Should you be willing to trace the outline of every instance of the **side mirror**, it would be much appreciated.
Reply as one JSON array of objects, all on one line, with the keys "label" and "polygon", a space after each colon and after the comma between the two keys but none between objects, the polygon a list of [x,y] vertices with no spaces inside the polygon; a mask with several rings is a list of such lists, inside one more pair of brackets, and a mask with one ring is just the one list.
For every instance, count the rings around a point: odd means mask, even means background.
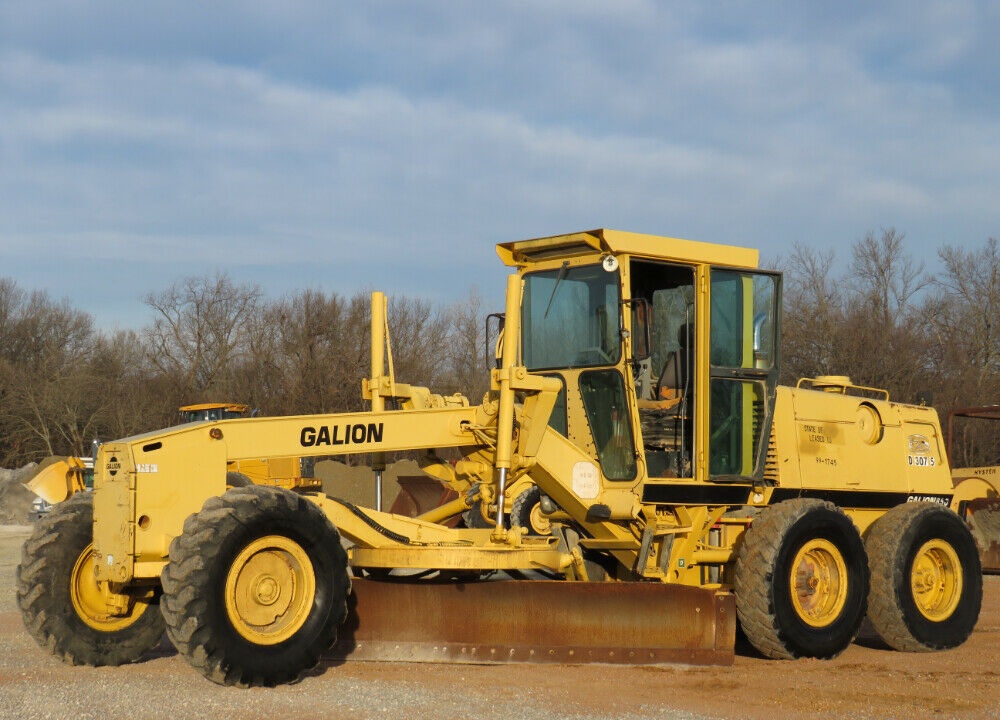
[{"label": "side mirror", "polygon": [[500,368],[501,364],[502,345],[505,322],[505,315],[502,313],[490,313],[486,319],[486,332],[485,336],[486,344],[485,353],[491,365]]},{"label": "side mirror", "polygon": [[652,308],[647,300],[643,298],[635,298],[630,301],[632,325],[632,361],[640,362],[649,358],[651,354],[651,339],[653,315]]}]

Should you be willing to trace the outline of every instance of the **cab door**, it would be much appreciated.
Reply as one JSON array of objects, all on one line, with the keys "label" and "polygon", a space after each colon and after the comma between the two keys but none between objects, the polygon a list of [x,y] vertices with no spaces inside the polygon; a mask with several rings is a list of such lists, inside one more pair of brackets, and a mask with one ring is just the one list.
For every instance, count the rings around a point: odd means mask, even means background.
[{"label": "cab door", "polygon": [[780,274],[712,268],[710,274],[709,360],[708,374],[707,471],[709,480],[716,482],[743,482],[762,476],[772,417],[779,365]]}]

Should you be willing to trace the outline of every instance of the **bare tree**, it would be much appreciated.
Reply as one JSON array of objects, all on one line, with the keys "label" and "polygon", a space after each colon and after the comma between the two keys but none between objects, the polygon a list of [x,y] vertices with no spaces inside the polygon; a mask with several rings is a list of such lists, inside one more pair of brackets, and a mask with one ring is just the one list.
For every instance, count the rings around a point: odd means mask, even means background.
[{"label": "bare tree", "polygon": [[870,232],[852,247],[852,257],[851,270],[858,300],[866,304],[866,313],[887,328],[899,324],[909,312],[916,295],[931,283],[931,279],[925,273],[923,263],[918,262],[904,252],[903,246],[905,235],[893,228],[882,231],[880,235]]},{"label": "bare tree", "polygon": [[850,285],[852,291],[845,312],[845,326],[841,344],[847,354],[844,360],[855,380],[860,383],[888,389],[894,397],[904,401],[916,401],[939,385],[931,360],[930,343],[919,302],[922,292],[933,280],[925,274],[923,265],[906,253],[903,234],[890,227],[877,236],[871,232],[853,246]]},{"label": "bare tree", "polygon": [[441,392],[448,372],[447,352],[448,348],[449,318],[447,313],[436,309],[428,301],[397,296],[389,300],[389,320],[396,374],[401,381],[429,387],[432,391]]},{"label": "bare tree", "polygon": [[834,259],[833,251],[821,252],[813,247],[796,244],[790,257],[777,263],[785,275],[783,319],[782,377],[785,383],[794,383],[799,378],[835,373],[840,362],[838,346],[838,329],[844,321],[843,311],[844,301],[840,282],[831,276]]},{"label": "bare tree", "polygon": [[837,277],[833,276],[834,254],[798,245],[784,265],[786,277],[783,323],[783,382],[794,383],[799,377],[823,374],[848,375],[855,383],[888,389],[893,396],[910,402],[938,386],[922,304],[923,291],[932,283],[921,265],[905,252],[903,234],[891,228],[878,234],[869,233],[852,247],[852,258],[847,274]]},{"label": "bare tree", "polygon": [[448,374],[447,391],[464,393],[473,402],[477,402],[489,388],[489,374],[491,353],[487,349],[485,314],[483,310],[483,301],[476,288],[471,288],[466,299],[453,305],[448,310],[448,330],[443,350],[448,364]]},{"label": "bare tree", "polygon": [[80,453],[83,448],[83,438],[96,428],[99,415],[93,386],[94,376],[89,372],[88,362],[96,334],[89,314],[72,309],[67,302],[54,302],[43,292],[25,294],[10,281],[0,282],[0,346],[2,353],[0,364],[0,423],[6,458],[22,462],[53,454]]},{"label": "bare tree", "polygon": [[158,294],[150,294],[144,300],[156,313],[153,325],[144,331],[149,360],[160,373],[172,379],[181,400],[206,400],[208,395],[226,396],[233,392],[228,371],[248,356],[248,326],[259,310],[262,300],[262,291],[255,285],[236,285],[224,273],[211,276],[187,278]]},{"label": "bare tree", "polygon": [[[364,314],[360,298],[346,300],[335,293],[328,296],[319,290],[307,290],[272,305],[265,315],[267,323],[276,331],[266,351],[276,376],[273,382],[283,388],[282,397],[274,397],[268,411],[287,413],[311,413],[353,409],[360,409],[360,394],[361,362],[367,351],[361,349],[358,335],[366,331]],[[258,355],[258,361],[263,360],[263,355]]]},{"label": "bare tree", "polygon": [[[936,292],[929,302],[926,314],[934,341],[935,359],[942,381],[940,410],[945,413],[954,408],[1000,403],[1000,329],[997,318],[1000,311],[1000,250],[996,239],[990,238],[980,250],[969,250],[947,245],[938,251],[944,269],[936,282]],[[996,422],[965,419],[955,422],[950,440],[951,454],[949,458],[953,466],[993,465],[1000,461],[1000,437],[996,432]]]}]

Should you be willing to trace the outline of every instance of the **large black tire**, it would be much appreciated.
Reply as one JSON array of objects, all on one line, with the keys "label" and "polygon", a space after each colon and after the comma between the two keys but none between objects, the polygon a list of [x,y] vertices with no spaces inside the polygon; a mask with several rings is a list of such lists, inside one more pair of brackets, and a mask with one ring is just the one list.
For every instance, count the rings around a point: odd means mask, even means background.
[{"label": "large black tire", "polygon": [[922,502],[904,504],[893,508],[873,524],[866,536],[866,546],[870,563],[872,588],[869,602],[868,617],[873,627],[889,646],[901,651],[929,651],[956,647],[966,640],[977,622],[982,602],[982,574],[978,550],[969,529],[954,512],[938,504]]},{"label": "large black tire", "polygon": [[794,499],[767,508],[746,532],[737,556],[735,582],[737,612],[742,629],[754,647],[765,656],[776,659],[792,659],[800,657],[832,658],[842,652],[855,638],[865,614],[869,583],[869,573],[865,549],[857,529],[851,520],[832,503],[813,499]]},{"label": "large black tire", "polygon": [[245,474],[235,471],[227,471],[226,480],[227,488],[238,487],[245,487],[253,484],[252,480]]},{"label": "large black tire", "polygon": [[163,595],[161,606],[169,638],[189,663],[216,684],[243,686],[270,686],[292,682],[317,665],[321,656],[336,640],[338,629],[346,616],[350,584],[346,556],[336,529],[315,503],[284,489],[252,485],[233,489],[206,501],[201,511],[186,519],[182,533],[171,542],[169,562],[162,575]]},{"label": "large black tire", "polygon": [[542,536],[551,534],[551,522],[542,514],[540,504],[541,492],[538,486],[532,485],[517,496],[511,506],[510,523],[512,527],[522,527],[527,529],[529,535]]},{"label": "large black tire", "polygon": [[108,616],[103,587],[94,578],[92,548],[93,514],[93,495],[89,492],[81,492],[58,504],[40,520],[23,546],[21,562],[17,569],[17,599],[26,629],[39,644],[66,662],[76,665],[111,666],[135,662],[160,643],[165,627],[154,596],[130,602],[128,614],[119,617]]}]

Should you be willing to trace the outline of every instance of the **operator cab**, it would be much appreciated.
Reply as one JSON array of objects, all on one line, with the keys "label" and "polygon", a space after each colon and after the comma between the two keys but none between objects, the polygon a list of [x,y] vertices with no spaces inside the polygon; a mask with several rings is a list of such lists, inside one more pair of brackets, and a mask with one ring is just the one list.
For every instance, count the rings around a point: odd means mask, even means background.
[{"label": "operator cab", "polygon": [[632,481],[642,478],[743,482],[762,477],[778,370],[778,318],[780,275],[757,271],[756,251],[605,230],[499,246],[501,258],[522,268],[521,361],[530,372],[558,378],[564,386],[548,425],[594,456],[608,481]]}]

